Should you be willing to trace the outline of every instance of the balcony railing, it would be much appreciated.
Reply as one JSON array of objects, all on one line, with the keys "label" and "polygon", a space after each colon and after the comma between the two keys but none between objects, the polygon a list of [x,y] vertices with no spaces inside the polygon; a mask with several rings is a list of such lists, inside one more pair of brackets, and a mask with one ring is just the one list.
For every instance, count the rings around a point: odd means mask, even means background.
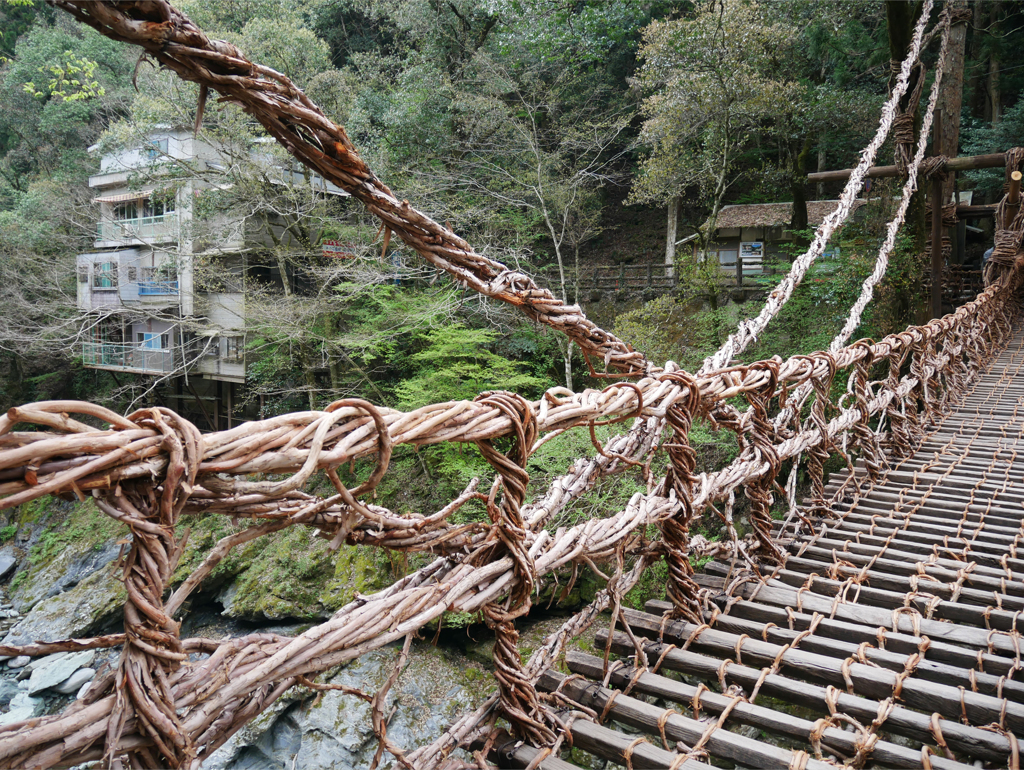
[{"label": "balcony railing", "polygon": [[179,292],[179,285],[177,280],[172,281],[152,280],[140,280],[138,283],[138,293],[140,296],[147,295],[177,295]]},{"label": "balcony railing", "polygon": [[138,344],[109,342],[85,342],[83,346],[83,364],[86,366],[156,374],[170,373],[175,370],[173,348],[148,348]]},{"label": "balcony railing", "polygon": [[144,240],[169,235],[172,228],[176,221],[176,212],[161,215],[119,220],[107,220],[99,222],[97,236],[98,240],[121,241],[132,239]]}]

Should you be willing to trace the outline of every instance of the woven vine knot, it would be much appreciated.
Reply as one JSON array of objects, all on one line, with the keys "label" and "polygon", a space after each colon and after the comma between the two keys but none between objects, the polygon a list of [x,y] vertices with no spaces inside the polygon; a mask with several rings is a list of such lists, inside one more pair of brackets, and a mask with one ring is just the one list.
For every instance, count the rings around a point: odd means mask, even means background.
[{"label": "woven vine knot", "polygon": [[772,359],[753,364],[745,368],[748,377],[751,373],[760,373],[761,385],[747,391],[745,395],[750,406],[748,422],[739,437],[741,448],[750,450],[751,458],[756,465],[767,463],[767,469],[744,486],[744,492],[750,503],[750,524],[768,560],[778,561],[782,558],[772,535],[771,505],[774,501],[771,491],[772,485],[781,470],[781,463],[775,445],[774,425],[769,416],[770,403],[776,392],[779,376],[779,361]]},{"label": "woven vine knot", "polygon": [[165,611],[163,599],[185,544],[185,538],[177,539],[175,528],[182,509],[190,497],[203,453],[203,439],[197,427],[169,409],[158,407],[136,411],[126,419],[163,437],[161,447],[167,456],[162,479],[145,478],[123,482],[97,500],[100,509],[129,526],[132,537],[131,546],[123,562],[123,578],[127,593],[124,614],[126,640],[117,672],[115,717],[107,736],[107,757],[113,760],[122,730],[132,715],[172,768],[189,764],[196,752],[178,717],[168,674],[176,670],[187,657],[180,641],[180,625]]},{"label": "woven vine knot", "polygon": [[495,538],[469,557],[473,563],[486,564],[507,555],[512,559],[516,581],[508,598],[503,602],[491,602],[483,607],[485,622],[496,633],[492,657],[500,696],[500,708],[517,735],[538,746],[552,746],[558,737],[549,725],[556,723],[544,707],[524,666],[518,647],[519,636],[514,620],[530,611],[532,591],[536,581],[535,566],[526,546],[527,529],[521,515],[521,506],[525,498],[529,476],[525,468],[538,433],[537,419],[531,404],[517,394],[500,391],[482,393],[474,401],[496,408],[511,420],[514,434],[510,449],[503,454],[489,439],[476,442],[482,455],[498,474],[487,499],[487,508]]},{"label": "woven vine knot", "polygon": [[[824,463],[830,458],[832,442],[828,437],[828,408],[832,405],[831,396],[831,389],[837,370],[837,363],[834,355],[826,350],[807,357],[812,372],[808,380],[814,392],[814,398],[807,421],[818,433],[819,441],[806,449],[808,474],[812,492],[812,509],[820,513],[827,513],[827,508],[824,503]],[[826,372],[822,375],[815,375],[818,362],[824,362]]]},{"label": "woven vine knot", "polygon": [[666,420],[672,428],[671,440],[665,445],[670,463],[666,474],[665,487],[674,489],[679,507],[678,512],[659,522],[665,546],[665,557],[669,573],[669,581],[666,588],[668,597],[673,605],[673,616],[686,618],[694,622],[700,622],[699,587],[692,578],[693,570],[688,557],[689,547],[689,529],[695,514],[692,502],[692,491],[696,480],[696,454],[689,442],[689,433],[694,415],[700,406],[700,392],[695,378],[683,370],[660,375],[659,381],[670,381],[686,389],[685,394],[671,404],[666,411]]},{"label": "woven vine knot", "polygon": [[872,481],[877,479],[886,462],[884,454],[881,450],[877,435],[870,427],[871,411],[869,402],[873,395],[869,381],[869,372],[874,361],[873,340],[859,340],[850,347],[862,350],[863,354],[854,367],[851,391],[860,416],[853,428],[855,441],[860,450],[865,466]]},{"label": "woven vine knot", "polygon": [[[922,94],[926,71],[924,65],[918,61],[911,70],[908,89],[897,105],[897,114],[893,121],[893,136],[895,144],[895,164],[901,176],[907,176],[914,156],[915,132],[915,115]],[[895,75],[899,73],[903,62],[894,60],[889,63]]]}]

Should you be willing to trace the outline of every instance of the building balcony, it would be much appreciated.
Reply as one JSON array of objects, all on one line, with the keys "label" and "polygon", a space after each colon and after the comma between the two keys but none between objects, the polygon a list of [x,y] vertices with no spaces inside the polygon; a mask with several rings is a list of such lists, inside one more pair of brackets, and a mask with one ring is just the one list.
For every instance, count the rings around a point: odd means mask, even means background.
[{"label": "building balcony", "polygon": [[143,296],[170,295],[178,295],[179,291],[179,285],[177,280],[140,280],[138,283],[138,295]]},{"label": "building balcony", "polygon": [[97,240],[104,242],[126,242],[134,240],[148,242],[163,240],[174,240],[177,236],[177,219],[176,212],[170,212],[165,214],[127,219],[107,220],[98,222],[97,231]]},{"label": "building balcony", "polygon": [[87,367],[154,375],[169,374],[175,370],[175,352],[173,348],[153,348],[138,344],[111,342],[85,342],[82,349],[83,365]]}]

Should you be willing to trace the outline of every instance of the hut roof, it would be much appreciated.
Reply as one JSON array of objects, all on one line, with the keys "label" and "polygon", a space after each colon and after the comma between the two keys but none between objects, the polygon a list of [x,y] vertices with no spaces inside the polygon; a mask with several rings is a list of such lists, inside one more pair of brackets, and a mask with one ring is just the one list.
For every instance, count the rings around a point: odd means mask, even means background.
[{"label": "hut roof", "polygon": [[[789,225],[792,218],[792,202],[783,203],[753,204],[741,204],[724,206],[720,211],[717,223],[717,229],[753,227],[772,227]],[[817,226],[838,207],[838,201],[827,200],[825,201],[807,201],[808,225]],[[868,201],[859,199],[854,201],[854,211]]]}]

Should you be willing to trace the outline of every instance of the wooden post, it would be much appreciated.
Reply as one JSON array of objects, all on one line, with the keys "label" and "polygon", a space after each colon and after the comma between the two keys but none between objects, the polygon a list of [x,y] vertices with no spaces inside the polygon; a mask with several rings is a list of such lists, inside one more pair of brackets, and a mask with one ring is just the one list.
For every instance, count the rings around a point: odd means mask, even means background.
[{"label": "wooden post", "polygon": [[213,410],[212,414],[213,420],[214,431],[219,431],[219,414],[222,398],[222,382],[218,379],[215,383],[215,396]]},{"label": "wooden post", "polygon": [[619,289],[625,288],[625,264],[621,262],[616,288]]},{"label": "wooden post", "polygon": [[[942,314],[942,275],[943,265],[942,242],[942,196],[943,188],[942,179],[938,174],[931,179],[929,194],[932,202],[931,255],[931,300],[932,318],[939,318]],[[942,115],[940,110],[936,110],[933,125],[933,155],[937,156],[941,154],[942,132]]]},{"label": "wooden post", "polygon": [[671,277],[674,273],[674,267],[676,243],[678,228],[678,214],[680,202],[679,196],[674,196],[669,199],[667,210],[667,233],[665,263],[667,275]]},{"label": "wooden post", "polygon": [[1016,170],[1011,173],[1009,190],[1007,196],[1007,205],[1005,209],[1005,218],[1002,224],[1004,229],[1009,229],[1020,208],[1020,196],[1022,176],[1022,171]]},{"label": "wooden post", "polygon": [[[653,288],[653,265],[649,262],[646,267],[647,273],[647,288],[649,289]],[[671,273],[671,268],[666,266],[666,272]]]},{"label": "wooden post", "polygon": [[743,283],[743,275],[742,246],[742,241],[740,241],[737,246],[736,263],[736,287],[742,287]]}]

